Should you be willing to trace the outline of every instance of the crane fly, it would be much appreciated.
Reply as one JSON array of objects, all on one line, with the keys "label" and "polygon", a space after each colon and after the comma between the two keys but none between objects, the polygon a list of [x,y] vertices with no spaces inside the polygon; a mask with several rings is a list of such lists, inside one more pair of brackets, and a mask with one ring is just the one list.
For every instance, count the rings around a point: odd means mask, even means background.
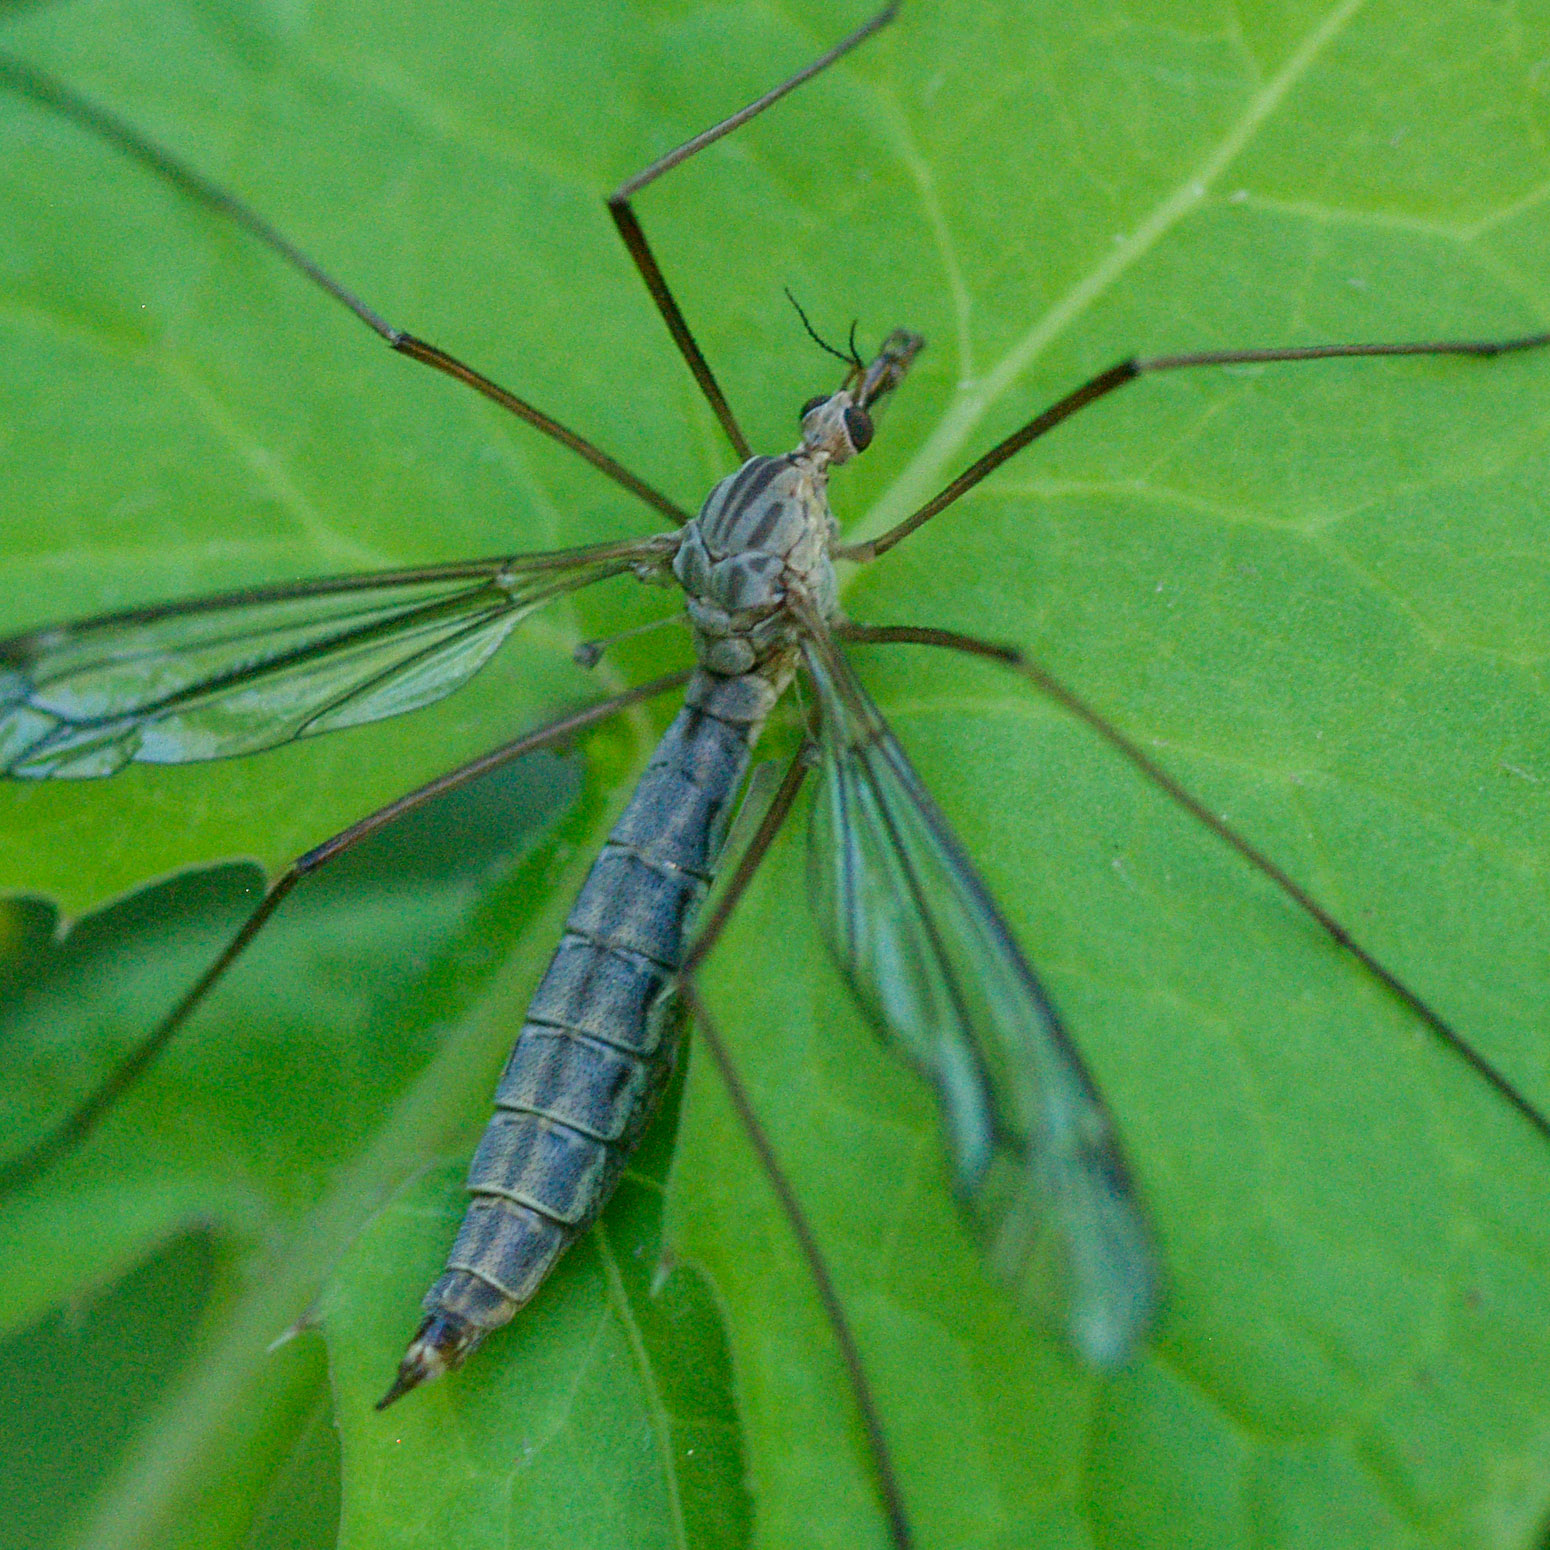
[{"label": "crane fly", "polygon": [[[936,494],[875,538],[846,545],[828,504],[829,474],[867,453],[881,403],[901,392],[926,340],[900,325],[871,353],[814,340],[841,361],[841,380],[802,404],[790,450],[756,455],[681,311],[633,207],[644,188],[848,53],[894,18],[891,5],[788,80],[619,186],[608,208],[627,250],[738,462],[697,506],[681,506],[590,440],[464,362],[386,322],[252,210],[130,126],[20,62],[0,65],[4,84],[92,130],[289,261],[395,349],[473,388],[571,451],[672,526],[649,537],[246,589],[32,629],[0,643],[0,772],[23,782],[101,779],[128,767],[239,757],[418,710],[458,690],[542,606],[604,581],[632,578],[683,592],[695,651],[692,668],[622,692],[456,769],[316,846],[280,877],[231,943],[103,1088],[6,1170],[9,1184],[36,1177],[90,1135],[301,881],[394,819],[506,762],[652,697],[683,689],[687,697],[583,887],[523,1024],[470,1175],[468,1213],[382,1405],[459,1366],[534,1295],[562,1253],[599,1215],[671,1072],[685,1021],[703,1038],[810,1265],[845,1360],[894,1544],[912,1543],[906,1505],[859,1352],[815,1238],[721,1040],[698,974],[806,784],[815,787],[809,839],[813,912],[858,1005],[937,1097],[950,1179],[991,1270],[1029,1314],[1097,1370],[1123,1366],[1153,1329],[1163,1297],[1159,1254],[1113,1118],[1080,1054],[1080,1042],[846,655],[847,644],[930,647],[994,662],[1051,697],[1276,886],[1542,1134],[1546,1122],[1515,1089],[1297,883],[1070,690],[1014,647],[927,625],[867,626],[841,611],[834,564],[878,561],[1019,452],[1094,402],[1150,374],[1347,357],[1499,354],[1544,346],[1550,336],[1221,350],[1124,359],[1081,384],[984,452]],[[701,912],[760,731],[784,693],[800,682],[807,714],[799,747],[710,910]]]}]

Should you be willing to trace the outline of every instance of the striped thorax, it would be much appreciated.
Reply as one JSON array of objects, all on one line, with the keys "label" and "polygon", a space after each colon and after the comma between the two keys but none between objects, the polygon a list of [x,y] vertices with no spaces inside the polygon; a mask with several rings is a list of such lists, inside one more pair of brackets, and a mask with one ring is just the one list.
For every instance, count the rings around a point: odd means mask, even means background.
[{"label": "striped thorax", "polygon": [[865,450],[873,434],[868,406],[896,383],[922,345],[920,337],[900,330],[891,335],[869,368],[856,362],[840,391],[810,400],[802,409],[802,443],[783,456],[755,456],[714,487],[696,518],[684,527],[672,569],[685,591],[699,662],[716,675],[735,676],[761,669],[779,680],[782,660],[791,658],[797,629],[791,605],[801,605],[827,621],[837,610],[837,585],[830,554],[839,533],[827,497],[828,470]]}]

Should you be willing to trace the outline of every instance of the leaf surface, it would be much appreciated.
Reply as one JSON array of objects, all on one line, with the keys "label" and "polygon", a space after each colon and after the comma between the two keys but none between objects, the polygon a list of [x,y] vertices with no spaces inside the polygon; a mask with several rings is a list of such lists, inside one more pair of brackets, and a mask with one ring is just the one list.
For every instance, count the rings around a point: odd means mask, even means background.
[{"label": "leaf surface", "polygon": [[[1024,1324],[981,1269],[950,1203],[930,1099],[850,1009],[805,909],[800,834],[784,836],[711,965],[707,990],[827,1254],[869,1365],[922,1546],[1530,1546],[1550,1503],[1550,1152],[1285,900],[1057,713],[990,667],[897,647],[856,652],[865,680],[1020,936],[1107,1095],[1164,1250],[1170,1302],[1154,1345],[1117,1379],[1084,1374]],[[447,1241],[490,1083],[581,872],[668,707],[589,738],[580,787],[531,767],[495,804],[433,824],[457,863],[427,879],[425,833],[292,915],[91,1148],[5,1210],[0,1284],[21,1351],[57,1309],[114,1282],[200,1222],[214,1244],[210,1286],[91,1493],[78,1489],[73,1543],[238,1545],[257,1520],[276,1544],[320,1399],[316,1333],[263,1353],[315,1301],[338,1428],[343,1544],[883,1546],[859,1428],[810,1284],[709,1070],[692,1060],[680,1120],[535,1306],[461,1374],[379,1418],[370,1412]],[[788,285],[825,334],[917,327],[931,344],[833,499],[852,535],[876,535],[1034,411],[1127,352],[1524,332],[1550,321],[1545,10],[1373,0],[1057,4],[917,3],[859,56],[640,197],[641,220],[755,447],[789,446],[798,404],[833,380],[780,294]],[[1144,382],[1080,416],[846,586],[857,619],[947,626],[1019,643],[1085,695],[1280,863],[1541,1106],[1548,1104],[1546,951],[1549,358],[1355,363],[1191,373]],[[96,0],[9,13],[0,45],[111,106],[241,193],[389,318],[473,361],[689,505],[731,464],[601,208],[614,184],[816,53],[862,14],[826,6],[203,5]],[[222,587],[645,534],[651,514],[490,406],[391,354],[253,244],[57,117],[0,93],[0,586],[5,630]],[[252,870],[186,871],[235,858],[274,867],[415,783],[589,697],[682,660],[682,635],[647,636],[604,657],[603,686],[570,664],[572,643],[655,617],[666,597],[616,580],[527,622],[470,687],[414,715],[229,763],[0,790],[0,881],[73,915],[165,878],[50,953],[40,905],[9,915],[15,1018],[0,1094],[8,1135],[24,1135],[146,1026],[252,899]],[[653,1278],[663,1232],[677,1270]]]}]

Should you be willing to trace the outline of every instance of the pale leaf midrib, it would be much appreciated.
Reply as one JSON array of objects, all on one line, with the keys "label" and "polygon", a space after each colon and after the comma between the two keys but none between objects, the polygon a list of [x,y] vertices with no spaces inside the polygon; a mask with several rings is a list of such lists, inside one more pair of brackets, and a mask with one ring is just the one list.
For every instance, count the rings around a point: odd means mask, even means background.
[{"label": "pale leaf midrib", "polygon": [[1280,70],[1254,93],[1229,129],[1153,208],[1150,214],[1020,336],[993,367],[974,382],[964,384],[918,452],[862,520],[846,533],[848,542],[864,542],[886,531],[918,507],[955,472],[965,446],[986,415],[1013,386],[1036,358],[1081,317],[1208,197],[1212,189],[1323,53],[1362,9],[1367,0],[1341,0],[1288,57]]}]

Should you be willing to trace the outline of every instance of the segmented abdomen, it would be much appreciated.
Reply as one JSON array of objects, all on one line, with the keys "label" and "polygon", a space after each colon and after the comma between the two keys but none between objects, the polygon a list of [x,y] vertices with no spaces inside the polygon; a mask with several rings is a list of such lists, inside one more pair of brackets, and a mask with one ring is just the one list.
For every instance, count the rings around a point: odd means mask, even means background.
[{"label": "segmented abdomen", "polygon": [[711,881],[727,822],[757,734],[777,692],[762,674],[723,679],[701,671],[691,682],[684,706],[660,742],[634,793],[583,884],[557,951],[532,1001],[495,1095],[496,1111],[473,1160],[467,1185],[473,1197],[443,1273],[423,1300],[427,1316],[399,1371],[406,1387],[462,1360],[487,1332],[507,1322],[534,1293],[565,1249],[600,1213],[674,1066],[677,1040],[672,998],[663,994],[685,953],[691,920]]}]

